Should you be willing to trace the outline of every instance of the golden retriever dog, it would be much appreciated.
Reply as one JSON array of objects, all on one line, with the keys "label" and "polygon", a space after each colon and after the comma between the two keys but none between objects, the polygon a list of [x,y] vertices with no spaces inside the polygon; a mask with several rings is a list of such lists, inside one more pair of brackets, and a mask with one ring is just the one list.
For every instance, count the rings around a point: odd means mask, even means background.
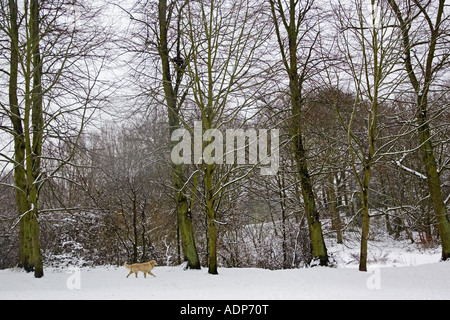
[{"label": "golden retriever dog", "polygon": [[130,273],[127,275],[127,279],[133,272],[135,275],[137,279],[139,271],[144,273],[144,277],[146,278],[147,273],[152,276],[157,277],[151,272],[157,265],[156,261],[152,260],[152,261],[146,263],[129,265],[126,262],[124,267],[130,270]]}]

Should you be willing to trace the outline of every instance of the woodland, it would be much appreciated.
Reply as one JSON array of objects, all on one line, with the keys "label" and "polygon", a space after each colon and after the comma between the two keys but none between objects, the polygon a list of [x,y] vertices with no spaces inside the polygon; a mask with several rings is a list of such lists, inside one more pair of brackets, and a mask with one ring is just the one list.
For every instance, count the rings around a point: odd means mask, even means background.
[{"label": "woodland", "polygon": [[[0,0],[0,270],[17,266],[42,278],[46,266],[87,266],[118,265],[155,260],[161,265],[184,265],[187,270],[207,267],[210,274],[217,274],[223,268],[257,268],[274,270],[337,265],[328,249],[329,243],[358,246],[359,271],[366,272],[369,265],[368,247],[378,234],[386,234],[394,241],[402,241],[442,251],[442,261],[450,259],[450,4],[446,0],[113,0]],[[179,128],[194,133],[195,122],[202,122],[202,130],[279,130],[278,171],[272,175],[261,175],[265,162],[206,163],[178,164],[171,161],[171,152],[177,142],[171,137]],[[252,141],[245,140],[248,152]]]}]

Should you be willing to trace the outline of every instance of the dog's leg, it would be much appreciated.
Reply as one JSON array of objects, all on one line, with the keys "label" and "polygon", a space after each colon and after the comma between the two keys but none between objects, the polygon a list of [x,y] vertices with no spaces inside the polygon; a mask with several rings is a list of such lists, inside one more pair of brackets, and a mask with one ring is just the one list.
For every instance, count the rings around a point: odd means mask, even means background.
[{"label": "dog's leg", "polygon": [[154,277],[156,277],[151,271],[148,273]]},{"label": "dog's leg", "polygon": [[147,272],[144,272],[144,278],[146,278],[147,274]]},{"label": "dog's leg", "polygon": [[127,278],[134,272],[132,271],[131,270],[129,274],[128,274],[126,278]]}]

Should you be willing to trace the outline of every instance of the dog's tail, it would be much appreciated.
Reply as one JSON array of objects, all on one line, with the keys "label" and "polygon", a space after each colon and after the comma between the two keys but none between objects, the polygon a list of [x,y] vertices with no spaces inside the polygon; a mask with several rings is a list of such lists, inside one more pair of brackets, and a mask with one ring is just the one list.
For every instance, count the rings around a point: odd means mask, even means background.
[{"label": "dog's tail", "polygon": [[126,263],[125,263],[124,267],[127,269],[131,270],[131,266]]}]

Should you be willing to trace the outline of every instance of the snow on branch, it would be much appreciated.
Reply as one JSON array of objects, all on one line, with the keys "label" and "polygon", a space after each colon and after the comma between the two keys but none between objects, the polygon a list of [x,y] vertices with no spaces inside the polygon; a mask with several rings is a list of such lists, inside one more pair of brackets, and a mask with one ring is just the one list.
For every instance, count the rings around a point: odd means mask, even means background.
[{"label": "snow on branch", "polygon": [[409,173],[418,177],[423,180],[427,180],[427,177],[423,174],[408,167],[407,167],[404,165],[402,163],[406,157],[406,153],[402,158],[401,160],[397,161],[395,161],[395,164],[402,169]]}]

